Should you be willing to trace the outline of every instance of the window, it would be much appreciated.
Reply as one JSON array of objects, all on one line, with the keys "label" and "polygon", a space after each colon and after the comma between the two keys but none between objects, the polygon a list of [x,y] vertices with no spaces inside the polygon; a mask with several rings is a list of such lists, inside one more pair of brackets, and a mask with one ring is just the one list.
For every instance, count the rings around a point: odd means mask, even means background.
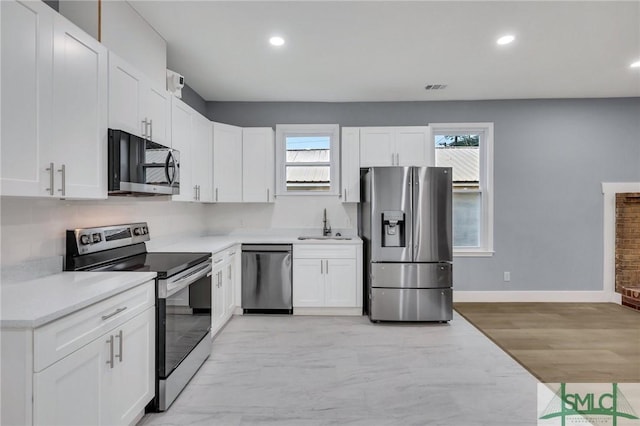
[{"label": "window", "polygon": [[492,255],[493,249],[493,123],[430,123],[434,140],[436,166],[453,167],[453,215],[454,255]]},{"label": "window", "polygon": [[337,195],[339,188],[338,176],[339,154],[339,125],[289,125],[276,125],[276,163],[277,195]]}]

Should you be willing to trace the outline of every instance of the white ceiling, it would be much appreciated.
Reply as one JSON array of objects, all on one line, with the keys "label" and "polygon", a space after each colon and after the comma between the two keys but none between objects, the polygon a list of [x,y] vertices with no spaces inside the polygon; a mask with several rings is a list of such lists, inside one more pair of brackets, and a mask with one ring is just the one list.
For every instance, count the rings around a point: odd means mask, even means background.
[{"label": "white ceiling", "polygon": [[[131,0],[131,4],[168,42],[168,67],[184,75],[187,83],[207,101],[391,101],[608,97],[640,96],[640,68],[629,68],[632,62],[640,60],[640,1],[567,2],[545,1],[527,2],[447,1],[170,1]],[[514,34],[517,41],[505,47],[494,43],[498,37],[508,33]],[[268,37],[278,34],[287,40],[281,49],[269,46]],[[449,85],[445,90],[426,91],[423,86],[433,83]]]}]

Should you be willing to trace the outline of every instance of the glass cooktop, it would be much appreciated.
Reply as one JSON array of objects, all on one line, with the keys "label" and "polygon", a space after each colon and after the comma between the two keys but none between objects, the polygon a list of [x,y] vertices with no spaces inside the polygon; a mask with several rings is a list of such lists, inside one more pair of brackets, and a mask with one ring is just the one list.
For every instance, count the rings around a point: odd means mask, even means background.
[{"label": "glass cooktop", "polygon": [[113,263],[90,269],[95,272],[106,271],[152,272],[157,272],[158,278],[162,279],[170,277],[189,268],[206,261],[211,255],[210,253],[199,252],[195,253],[191,252],[186,253],[176,252],[149,252],[121,259]]}]

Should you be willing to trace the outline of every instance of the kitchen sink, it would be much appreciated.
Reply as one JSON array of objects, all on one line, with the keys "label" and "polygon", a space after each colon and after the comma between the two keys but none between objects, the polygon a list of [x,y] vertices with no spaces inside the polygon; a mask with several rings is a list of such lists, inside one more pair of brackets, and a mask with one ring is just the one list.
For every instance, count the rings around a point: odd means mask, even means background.
[{"label": "kitchen sink", "polygon": [[353,237],[339,236],[300,236],[299,235],[298,240],[351,240],[352,238]]}]

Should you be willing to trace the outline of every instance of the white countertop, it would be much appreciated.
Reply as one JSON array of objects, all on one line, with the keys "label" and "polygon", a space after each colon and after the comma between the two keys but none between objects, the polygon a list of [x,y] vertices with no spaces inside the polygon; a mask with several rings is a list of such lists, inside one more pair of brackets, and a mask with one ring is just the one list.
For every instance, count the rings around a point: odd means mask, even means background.
[{"label": "white countertop", "polygon": [[[0,328],[35,328],[134,287],[156,277],[156,272],[62,272],[48,276],[31,280],[8,283],[4,282],[0,287],[1,304],[0,315]],[[208,252],[215,253],[238,244],[248,243],[252,244],[361,245],[362,241],[358,236],[348,235],[349,240],[326,240],[318,239],[298,240],[299,235],[315,235],[310,232],[288,230],[277,234],[242,233],[212,236],[190,237],[177,241],[161,244],[148,244],[147,249],[151,252],[165,251],[186,252]]]},{"label": "white countertop", "polygon": [[348,235],[349,240],[317,239],[298,240],[298,235],[310,235],[310,233],[292,235],[284,234],[280,235],[238,234],[233,234],[217,236],[211,236],[193,237],[152,249],[148,249],[150,252],[155,251],[201,251],[214,253],[231,247],[237,244],[283,244],[326,245],[330,244],[347,245],[361,245],[362,241],[358,236]]},{"label": "white countertop", "polygon": [[53,275],[28,281],[9,283],[3,283],[0,287],[1,298],[0,321],[0,328],[35,328],[122,292],[135,287],[156,277],[156,272],[62,272]]}]

